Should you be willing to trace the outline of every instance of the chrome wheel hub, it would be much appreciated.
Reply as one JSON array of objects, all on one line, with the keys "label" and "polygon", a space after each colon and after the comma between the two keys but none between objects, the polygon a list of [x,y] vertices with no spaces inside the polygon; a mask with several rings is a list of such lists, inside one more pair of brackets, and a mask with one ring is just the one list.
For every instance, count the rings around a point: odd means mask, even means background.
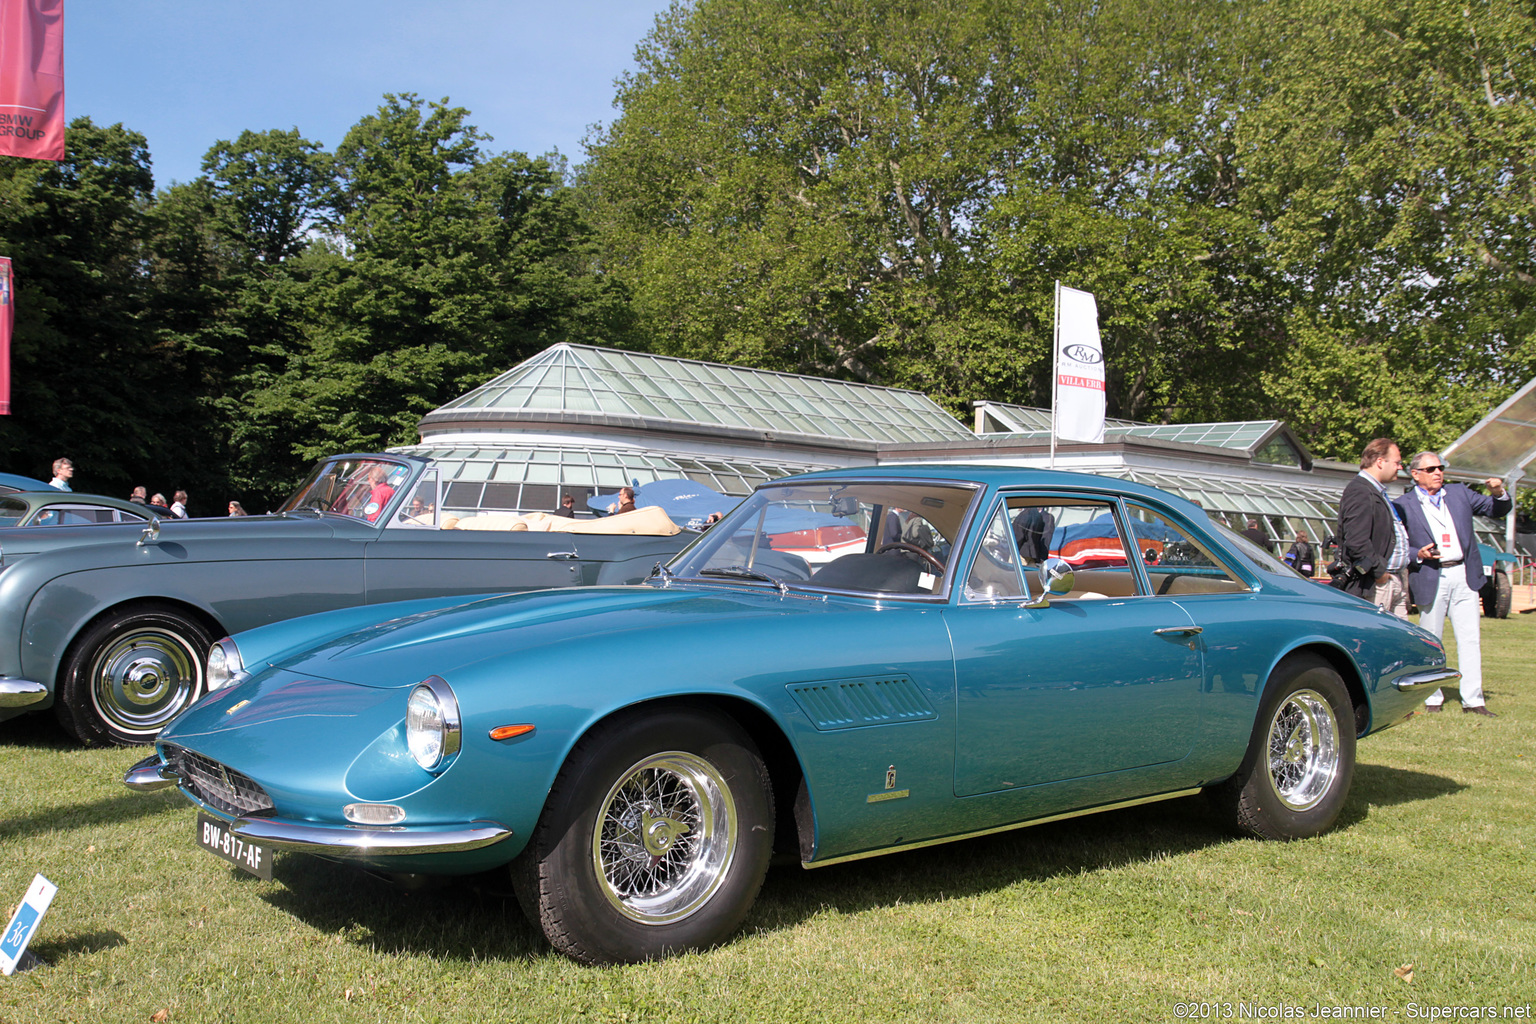
[{"label": "chrome wheel hub", "polygon": [[663,924],[684,918],[704,905],[726,877],[736,845],[736,813],[730,791],[718,769],[707,760],[685,752],[673,751],[653,755],[633,765],[621,775],[600,804],[592,850],[594,869],[605,896],[624,916],[644,924]]},{"label": "chrome wheel hub", "polygon": [[1340,769],[1342,756],[1338,721],[1328,700],[1314,690],[1300,690],[1287,697],[1276,710],[1270,724],[1266,752],[1268,777],[1274,792],[1286,807],[1294,811],[1304,811],[1314,806],[1331,791]]},{"label": "chrome wheel hub", "polygon": [[152,735],[195,699],[200,678],[198,655],[183,638],[168,630],[144,629],[123,635],[100,650],[91,665],[91,695],[97,710],[106,723],[123,733]]}]

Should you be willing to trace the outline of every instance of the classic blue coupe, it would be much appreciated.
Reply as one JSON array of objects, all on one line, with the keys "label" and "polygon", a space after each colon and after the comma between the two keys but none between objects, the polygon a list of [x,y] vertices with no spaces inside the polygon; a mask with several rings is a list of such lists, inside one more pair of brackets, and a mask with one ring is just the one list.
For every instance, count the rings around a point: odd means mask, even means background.
[{"label": "classic blue coupe", "polygon": [[1203,790],[1236,830],[1277,840],[1314,836],[1334,824],[1351,785],[1357,738],[1406,720],[1432,688],[1457,679],[1437,638],[1364,602],[1311,582],[1171,495],[1127,482],[1074,474],[939,464],[814,473],[765,485],[642,585],[554,590],[474,600],[438,599],[332,612],[265,626],[216,644],[207,671],[213,691],[170,724],[125,781],[138,790],[175,785],[199,807],[197,843],[268,878],[275,852],[312,853],[400,876],[506,871],[529,916],[557,949],[586,962],[631,962],[726,940],[747,916],[775,849],[814,867]]}]

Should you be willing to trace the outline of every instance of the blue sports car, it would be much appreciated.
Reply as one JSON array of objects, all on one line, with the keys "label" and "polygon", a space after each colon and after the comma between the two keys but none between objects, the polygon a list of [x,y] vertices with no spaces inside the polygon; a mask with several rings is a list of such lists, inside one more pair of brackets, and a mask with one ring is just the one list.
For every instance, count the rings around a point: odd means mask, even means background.
[{"label": "blue sports car", "polygon": [[125,782],[138,790],[175,785],[199,807],[196,841],[209,851],[269,878],[274,854],[314,854],[401,876],[507,871],[526,912],[557,949],[586,962],[636,961],[726,940],[746,917],[776,849],[814,867],[1203,790],[1234,829],[1275,840],[1314,836],[1334,824],[1351,785],[1357,738],[1406,720],[1432,688],[1457,679],[1434,636],[1352,597],[1313,583],[1210,520],[1199,508],[1155,489],[1093,476],[958,465],[833,470],[766,484],[642,585],[555,590],[479,599],[436,599],[331,612],[265,626],[215,644],[206,673],[214,690],[171,723]]}]

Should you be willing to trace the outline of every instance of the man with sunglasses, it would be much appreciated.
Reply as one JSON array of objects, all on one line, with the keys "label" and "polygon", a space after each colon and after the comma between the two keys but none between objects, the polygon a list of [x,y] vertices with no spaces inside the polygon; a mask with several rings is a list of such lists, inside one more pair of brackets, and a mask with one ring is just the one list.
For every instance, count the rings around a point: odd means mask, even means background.
[{"label": "man with sunglasses", "polygon": [[[1503,519],[1512,510],[1513,500],[1497,477],[1485,480],[1489,495],[1477,494],[1461,484],[1445,484],[1446,465],[1437,452],[1425,451],[1412,456],[1409,468],[1416,487],[1395,501],[1405,521],[1413,550],[1409,568],[1409,584],[1414,600],[1423,611],[1420,624],[1438,636],[1442,636],[1447,615],[1457,641],[1462,712],[1497,717],[1486,706],[1481,683],[1480,628],[1481,605],[1478,593],[1486,577],[1472,525],[1472,515]],[[1443,691],[1437,690],[1426,700],[1426,712],[1440,712],[1444,699]]]}]

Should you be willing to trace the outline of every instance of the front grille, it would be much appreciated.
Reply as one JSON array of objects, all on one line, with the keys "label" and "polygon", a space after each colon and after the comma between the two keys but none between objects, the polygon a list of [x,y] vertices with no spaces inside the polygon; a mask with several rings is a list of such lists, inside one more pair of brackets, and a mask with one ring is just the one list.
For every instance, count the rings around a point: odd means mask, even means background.
[{"label": "front grille", "polygon": [[267,815],[274,811],[270,797],[261,786],[247,776],[192,751],[166,743],[164,753],[169,767],[181,780],[182,786],[195,798],[220,811],[233,816]]}]

